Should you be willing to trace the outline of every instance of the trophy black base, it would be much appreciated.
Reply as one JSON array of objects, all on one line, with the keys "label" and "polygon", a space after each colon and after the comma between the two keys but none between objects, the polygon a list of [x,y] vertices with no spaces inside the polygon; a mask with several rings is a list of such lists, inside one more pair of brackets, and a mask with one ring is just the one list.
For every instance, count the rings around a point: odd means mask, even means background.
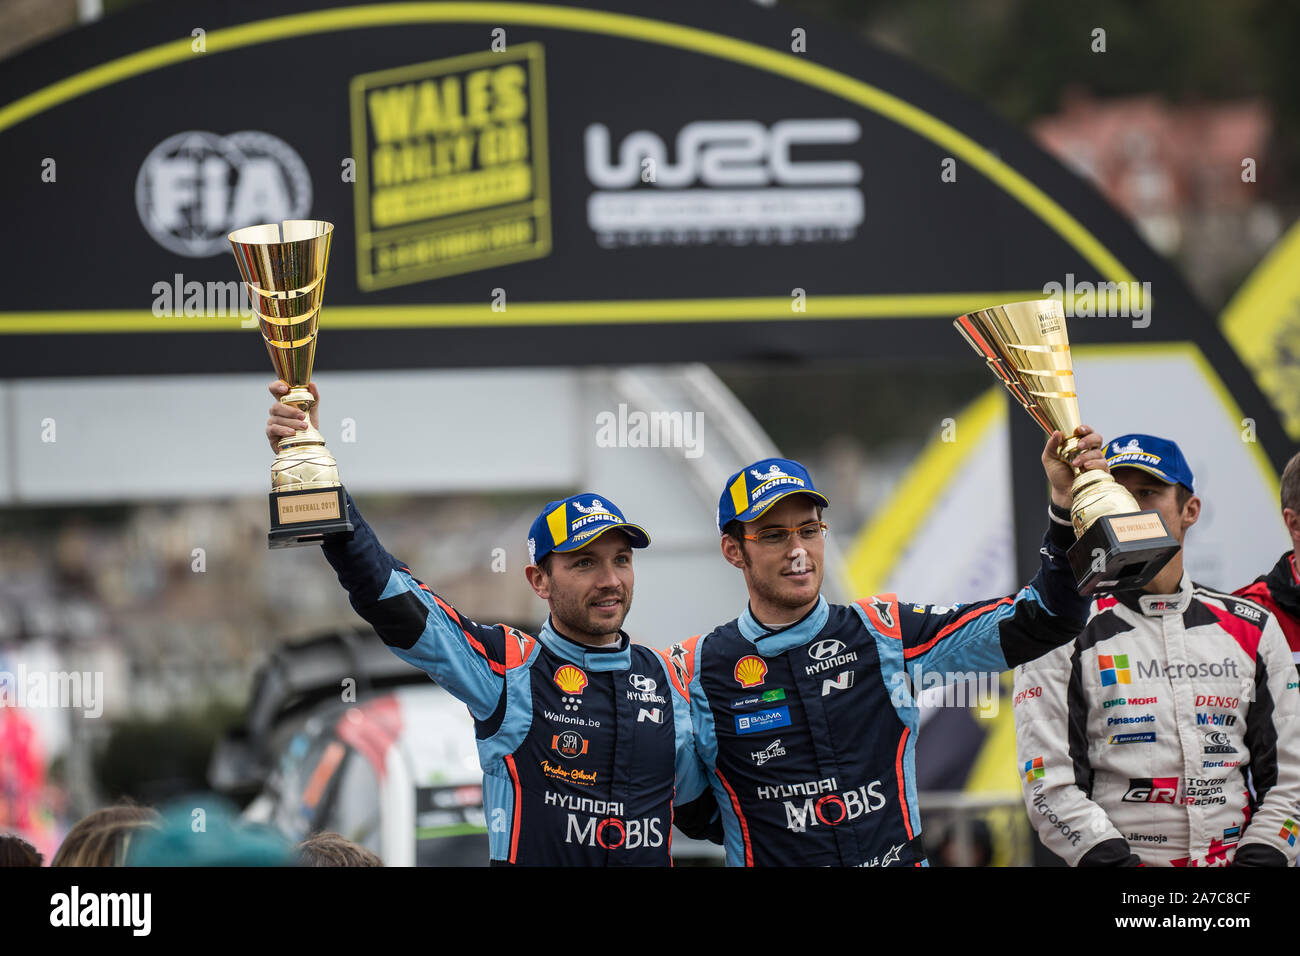
[{"label": "trophy black base", "polygon": [[1158,574],[1180,549],[1179,543],[1169,532],[1158,512],[1145,511],[1123,515],[1105,515],[1097,519],[1066,553],[1074,575],[1077,589],[1082,596],[1090,596],[1097,592],[1134,590],[1142,588]]},{"label": "trophy black base", "polygon": [[270,503],[271,530],[268,535],[268,548],[273,549],[323,544],[327,537],[341,536],[351,539],[355,528],[347,518],[345,490],[340,486],[335,488],[299,491],[272,492],[269,497]]}]

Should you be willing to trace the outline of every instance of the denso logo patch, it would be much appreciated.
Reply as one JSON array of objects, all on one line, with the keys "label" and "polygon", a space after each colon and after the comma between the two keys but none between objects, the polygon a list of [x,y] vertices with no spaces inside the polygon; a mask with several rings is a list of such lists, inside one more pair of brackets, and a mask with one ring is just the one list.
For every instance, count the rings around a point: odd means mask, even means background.
[{"label": "denso logo patch", "polygon": [[1234,710],[1238,709],[1240,705],[1240,697],[1232,696],[1197,695],[1195,698],[1195,706],[1200,707],[1204,707],[1221,708],[1227,710]]},{"label": "denso logo patch", "polygon": [[1013,708],[1029,700],[1040,698],[1042,693],[1042,686],[1035,686],[1021,691],[1014,696],[1013,703]]}]

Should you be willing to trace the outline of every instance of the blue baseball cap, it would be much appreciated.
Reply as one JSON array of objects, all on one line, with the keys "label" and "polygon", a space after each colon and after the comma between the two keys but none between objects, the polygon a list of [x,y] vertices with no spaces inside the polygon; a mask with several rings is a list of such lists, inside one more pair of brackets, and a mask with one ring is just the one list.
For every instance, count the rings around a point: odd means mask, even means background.
[{"label": "blue baseball cap", "polygon": [[587,493],[582,493],[565,499],[549,502],[531,525],[528,540],[530,562],[534,564],[552,552],[569,552],[579,550],[607,531],[620,528],[627,534],[633,548],[649,547],[650,538],[644,529],[626,521],[621,511],[610,500]]},{"label": "blue baseball cap", "polygon": [[768,458],[754,463],[727,478],[719,503],[717,521],[720,535],[731,520],[746,522],[758,518],[779,500],[793,494],[806,494],[824,507],[829,507],[829,500],[816,489],[807,470],[796,461],[780,458]]},{"label": "blue baseball cap", "polygon": [[1139,434],[1127,434],[1112,440],[1106,447],[1106,460],[1110,468],[1123,467],[1138,468],[1151,474],[1167,484],[1181,483],[1190,491],[1194,491],[1193,474],[1183,454],[1175,442],[1158,437]]}]

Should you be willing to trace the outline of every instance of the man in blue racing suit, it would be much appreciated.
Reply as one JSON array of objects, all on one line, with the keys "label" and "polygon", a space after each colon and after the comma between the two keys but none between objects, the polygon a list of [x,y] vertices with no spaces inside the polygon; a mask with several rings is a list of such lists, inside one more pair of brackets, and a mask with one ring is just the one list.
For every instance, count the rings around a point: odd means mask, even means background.
[{"label": "man in blue racing suit", "polygon": [[[536,638],[506,625],[481,625],[458,612],[384,549],[348,495],[346,507],[355,532],[351,540],[328,540],[322,548],[357,612],[400,658],[423,670],[467,706],[475,724],[492,865],[669,866],[672,824],[691,836],[719,839],[716,805],[693,746],[688,702],[673,689],[662,654],[632,642],[620,628],[630,608],[633,589],[632,551],[650,545],[645,530],[628,522],[608,498],[587,493],[548,503],[530,528],[527,578],[537,595],[548,602],[550,613]],[[301,411],[276,401],[265,431],[272,446],[306,425]],[[276,398],[288,392],[282,381],[269,387]],[[319,403],[311,411],[312,426],[317,424]]]},{"label": "man in blue racing suit", "polygon": [[[744,468],[726,481],[717,519],[724,558],[744,573],[750,603],[741,616],[707,634],[675,645],[668,652],[675,686],[690,697],[699,753],[707,767],[721,811],[728,865],[924,865],[913,753],[919,718],[914,693],[935,683],[925,675],[941,675],[946,683],[1012,667],[1070,641],[1084,625],[1088,602],[1077,594],[1064,552],[1075,540],[1069,517],[1073,470],[1054,454],[1063,438],[1054,432],[1041,458],[1052,485],[1049,528],[1044,540],[1041,570],[1016,594],[947,608],[900,602],[894,594],[877,595],[848,606],[830,605],[821,594],[825,526],[820,512],[830,504],[798,462],[769,458]],[[1105,470],[1099,435],[1080,425],[1076,466]]]}]

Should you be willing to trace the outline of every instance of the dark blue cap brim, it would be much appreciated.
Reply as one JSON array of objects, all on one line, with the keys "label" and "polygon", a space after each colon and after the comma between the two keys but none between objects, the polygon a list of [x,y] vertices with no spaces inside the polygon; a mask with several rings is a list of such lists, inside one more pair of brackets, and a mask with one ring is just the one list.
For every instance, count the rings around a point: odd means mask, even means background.
[{"label": "dark blue cap brim", "polygon": [[1113,464],[1107,464],[1112,471],[1119,468],[1132,468],[1141,470],[1150,474],[1167,484],[1175,484],[1179,482],[1166,474],[1150,466],[1135,462],[1120,462]]},{"label": "dark blue cap brim", "polygon": [[776,503],[786,497],[797,494],[802,494],[813,498],[821,503],[823,507],[829,507],[829,501],[823,493],[803,488],[796,488],[787,490],[783,490],[738,514],[735,520],[746,522],[755,520],[763,515]]},{"label": "dark blue cap brim", "polygon": [[648,547],[650,543],[650,538],[647,532],[639,526],[624,522],[608,524],[595,533],[578,541],[567,541],[552,549],[552,552],[566,553],[576,551],[590,544],[609,530],[623,530],[629,539],[631,547],[638,549]]}]

